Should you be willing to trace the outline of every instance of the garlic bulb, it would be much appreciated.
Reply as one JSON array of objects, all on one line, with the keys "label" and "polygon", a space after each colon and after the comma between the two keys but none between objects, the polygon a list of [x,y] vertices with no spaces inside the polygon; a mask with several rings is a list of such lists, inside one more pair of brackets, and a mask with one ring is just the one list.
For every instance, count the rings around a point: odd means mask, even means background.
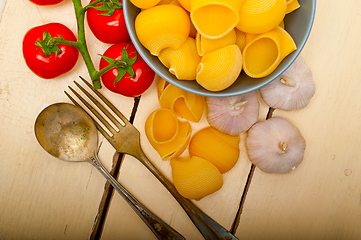
[{"label": "garlic bulb", "polygon": [[290,172],[302,162],[306,145],[305,140],[298,129],[289,123],[286,119],[279,117],[273,117],[269,119],[255,124],[250,128],[246,142],[248,152],[249,160],[255,165],[263,171],[267,173],[286,173]]},{"label": "garlic bulb", "polygon": [[303,59],[299,56],[294,62],[286,71],[273,81],[259,89],[262,97],[266,104],[273,108],[288,110],[301,109],[308,105],[309,101],[313,96],[315,92],[315,85],[312,76],[312,72],[308,67]]},{"label": "garlic bulb", "polygon": [[256,90],[249,93],[241,95],[236,96],[219,98],[220,97],[207,97],[206,101],[208,109],[208,116],[207,116],[209,124],[217,129],[222,132],[232,135],[239,135],[241,132],[246,131],[258,120],[259,114],[259,109],[260,105],[258,99]]}]

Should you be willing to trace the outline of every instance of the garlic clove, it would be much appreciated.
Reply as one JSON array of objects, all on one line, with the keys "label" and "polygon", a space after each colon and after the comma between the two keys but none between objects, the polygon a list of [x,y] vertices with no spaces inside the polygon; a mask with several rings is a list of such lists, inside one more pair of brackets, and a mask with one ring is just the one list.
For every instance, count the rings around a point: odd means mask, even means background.
[{"label": "garlic clove", "polygon": [[260,89],[261,95],[266,104],[273,108],[285,110],[289,111],[290,110],[299,109],[303,108],[308,105],[309,101],[313,96],[315,92],[315,86],[312,75],[311,71],[303,59],[299,56],[294,62],[286,71],[273,81]]},{"label": "garlic clove", "polygon": [[259,116],[259,111],[260,105],[258,99],[257,93],[258,92],[254,91],[249,93],[241,95],[221,98],[217,97],[207,97],[206,102],[208,109],[208,113],[207,117],[209,124],[217,129],[222,132],[232,135],[239,135],[241,132],[246,131],[258,120]]},{"label": "garlic clove", "polygon": [[302,162],[306,145],[305,139],[304,139],[299,130],[285,119],[280,117],[274,117],[267,120],[254,124],[250,129],[246,141],[246,145],[248,152],[249,160],[255,165],[263,171],[267,173],[286,173],[290,172],[298,166]]}]

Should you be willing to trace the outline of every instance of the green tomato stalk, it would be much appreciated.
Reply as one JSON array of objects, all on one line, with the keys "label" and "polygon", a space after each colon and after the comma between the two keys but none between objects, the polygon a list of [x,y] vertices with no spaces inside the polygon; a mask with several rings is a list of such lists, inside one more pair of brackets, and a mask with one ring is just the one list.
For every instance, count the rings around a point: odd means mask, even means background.
[{"label": "green tomato stalk", "polygon": [[72,0],[74,7],[78,28],[78,39],[76,42],[64,40],[62,37],[52,38],[48,32],[44,32],[43,41],[37,41],[35,44],[41,48],[46,56],[53,54],[51,53],[59,54],[60,50],[57,45],[62,44],[68,45],[77,48],[81,55],[85,63],[92,81],[94,89],[101,89],[100,77],[106,72],[115,67],[119,64],[117,60],[111,61],[108,66],[98,71],[95,68],[92,60],[89,53],[86,42],[84,24],[85,14],[88,9],[94,6],[99,3],[104,3],[100,10],[108,11],[108,16],[114,13],[115,9],[121,8],[121,3],[117,0],[97,0],[83,7],[80,0]]}]

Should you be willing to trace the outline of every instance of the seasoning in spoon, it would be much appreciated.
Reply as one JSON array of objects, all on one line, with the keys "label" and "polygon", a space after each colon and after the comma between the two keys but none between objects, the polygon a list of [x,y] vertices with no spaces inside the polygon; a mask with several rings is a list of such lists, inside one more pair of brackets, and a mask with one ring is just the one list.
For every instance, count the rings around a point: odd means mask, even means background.
[{"label": "seasoning in spoon", "polygon": [[302,162],[306,145],[305,140],[298,129],[285,119],[280,117],[274,117],[255,124],[249,129],[248,136],[246,140],[246,148],[247,146],[249,160],[255,165],[263,171],[267,173],[286,173],[290,172],[298,166]]},{"label": "seasoning in spoon", "polygon": [[267,105],[273,108],[285,110],[289,111],[290,110],[299,109],[303,108],[308,105],[309,101],[313,96],[315,92],[315,85],[313,79],[311,70],[309,68],[301,57],[298,57],[290,67],[286,71],[273,81],[259,89],[263,99]]},{"label": "seasoning in spoon", "polygon": [[206,101],[208,109],[208,114],[207,118],[210,125],[223,132],[232,135],[239,135],[241,132],[246,131],[258,120],[259,114],[259,109],[260,105],[258,99],[256,90],[249,93],[241,95],[236,96],[219,98],[220,97],[207,97]]}]

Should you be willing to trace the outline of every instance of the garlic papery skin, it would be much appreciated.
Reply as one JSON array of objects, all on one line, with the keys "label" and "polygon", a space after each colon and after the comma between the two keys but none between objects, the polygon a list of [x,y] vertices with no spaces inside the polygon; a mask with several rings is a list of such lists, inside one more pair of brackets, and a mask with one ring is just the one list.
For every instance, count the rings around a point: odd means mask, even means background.
[{"label": "garlic papery skin", "polygon": [[258,96],[256,91],[255,91],[241,95],[229,97],[207,97],[206,101],[208,109],[208,113],[207,118],[210,125],[214,127],[218,130],[225,133],[232,135],[239,135],[241,132],[246,131],[258,120],[259,116],[259,112],[260,104],[258,100]]},{"label": "garlic papery skin", "polygon": [[261,170],[267,173],[279,173],[281,174],[290,172],[298,166],[302,162],[306,145],[305,140],[298,129],[285,119],[280,117],[272,117],[272,118],[256,123],[249,129],[246,144],[249,160]]},{"label": "garlic papery skin", "polygon": [[311,71],[303,59],[299,56],[289,68],[282,74],[277,78],[270,83],[259,89],[263,99],[267,105],[271,107],[276,109],[289,110],[299,109],[303,108],[308,105],[310,100],[313,96],[315,92],[315,86],[312,75]]}]

